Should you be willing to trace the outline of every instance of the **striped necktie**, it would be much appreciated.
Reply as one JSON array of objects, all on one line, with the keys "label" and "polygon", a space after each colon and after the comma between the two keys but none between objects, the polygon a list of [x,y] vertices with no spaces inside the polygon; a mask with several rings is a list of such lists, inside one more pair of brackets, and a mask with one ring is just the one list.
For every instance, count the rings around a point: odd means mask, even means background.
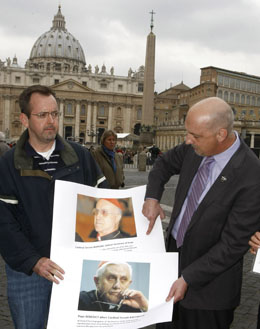
[{"label": "striped necktie", "polygon": [[199,200],[207,184],[209,176],[211,164],[215,161],[213,157],[206,157],[204,163],[200,166],[198,170],[190,191],[187,201],[186,208],[183,215],[177,234],[176,240],[177,248],[182,246],[185,234],[192,217],[199,204]]}]

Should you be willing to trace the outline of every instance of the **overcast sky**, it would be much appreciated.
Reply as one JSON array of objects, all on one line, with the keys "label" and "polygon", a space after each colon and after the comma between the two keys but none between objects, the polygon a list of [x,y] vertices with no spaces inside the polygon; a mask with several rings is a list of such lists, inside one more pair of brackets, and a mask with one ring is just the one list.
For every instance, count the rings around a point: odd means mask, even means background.
[{"label": "overcast sky", "polygon": [[116,75],[126,75],[130,67],[135,71],[145,63],[146,38],[150,31],[151,10],[155,10],[154,21],[154,32],[156,36],[156,81],[155,90],[160,92],[183,81],[188,87],[193,87],[199,84],[200,67],[213,66],[260,76],[260,0],[127,0],[45,0],[41,1],[29,0],[8,0],[1,1],[0,18],[0,59],[5,61],[8,56],[12,59],[16,53],[19,65],[24,66],[25,62],[29,57],[32,46],[39,36],[50,29],[52,25],[52,20],[57,11],[60,3],[62,13],[65,17],[67,30],[79,41],[84,51],[87,64],[94,66],[105,64],[108,72],[113,65]]}]

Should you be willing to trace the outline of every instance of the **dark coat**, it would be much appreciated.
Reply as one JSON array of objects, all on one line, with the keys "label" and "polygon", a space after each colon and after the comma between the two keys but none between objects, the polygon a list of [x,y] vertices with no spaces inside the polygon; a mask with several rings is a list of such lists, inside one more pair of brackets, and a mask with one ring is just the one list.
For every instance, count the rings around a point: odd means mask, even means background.
[{"label": "dark coat", "polygon": [[[195,212],[188,227],[181,250],[180,261],[180,271],[189,286],[185,297],[181,303],[185,308],[196,309],[221,310],[234,308],[239,304],[240,298],[242,275],[243,256],[249,248],[248,242],[252,234],[260,228],[260,161],[242,140],[240,146],[209,190]],[[203,157],[198,156],[190,145],[182,144],[170,150],[156,160],[154,167],[149,175],[146,197],[160,200],[163,192],[163,187],[172,175],[180,174],[175,196],[175,201],[168,229],[166,243],[168,248],[169,238],[175,222],[180,212],[192,181]]]},{"label": "dark coat", "polygon": [[[131,236],[127,233],[120,230],[117,230],[111,233],[104,236],[100,237],[100,240],[97,239],[97,232],[98,231],[94,230],[90,233],[89,237],[92,238],[96,239],[96,241],[104,241],[108,240],[117,239],[133,237],[135,236]],[[84,242],[84,241],[80,235],[76,232],[75,237],[75,241],[78,242]]]},{"label": "dark coat", "polygon": [[[98,297],[98,294],[96,290],[85,292],[87,291],[81,291],[80,294],[79,302],[78,306],[78,310],[85,311],[92,311],[113,312],[143,312],[138,308],[134,308],[128,305],[122,304],[118,307],[116,306],[112,308],[107,304],[102,302]],[[115,304],[111,304],[112,307]]]},{"label": "dark coat", "polygon": [[1,156],[9,150],[10,150],[10,148],[4,141],[0,141],[0,156]]},{"label": "dark coat", "polygon": [[109,184],[112,189],[117,189],[123,185],[124,181],[123,164],[123,160],[121,156],[117,153],[115,153],[116,172],[114,172],[113,167],[111,161],[108,156],[104,151],[101,146],[96,149],[96,150],[92,151],[92,153],[94,157],[101,169]]},{"label": "dark coat", "polygon": [[15,147],[3,155],[0,160],[0,253],[8,265],[13,269],[28,274],[32,274],[32,268],[41,257],[49,257],[50,253],[50,249],[52,225],[52,217],[55,179],[74,182],[91,186],[107,187],[105,178],[90,153],[87,149],[78,144],[66,141],[57,135],[57,137],[63,145],[60,155],[65,165],[64,167],[60,168],[51,176],[42,170],[33,168],[33,158],[26,153],[24,146],[28,138],[27,129],[22,135]]}]

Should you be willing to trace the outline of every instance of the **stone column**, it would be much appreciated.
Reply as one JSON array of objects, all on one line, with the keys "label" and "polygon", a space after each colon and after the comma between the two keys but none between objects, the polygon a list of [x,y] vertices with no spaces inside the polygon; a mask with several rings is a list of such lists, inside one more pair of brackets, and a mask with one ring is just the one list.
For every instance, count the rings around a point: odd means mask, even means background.
[{"label": "stone column", "polygon": [[170,148],[173,148],[174,146],[174,137],[175,136],[171,135],[171,139]]},{"label": "stone column", "polygon": [[159,148],[162,149],[163,148],[163,144],[162,135],[160,135],[159,138]]},{"label": "stone column", "polygon": [[167,146],[166,141],[166,137],[164,134],[163,139],[163,149],[166,150]]},{"label": "stone column", "polygon": [[6,95],[2,98],[4,98],[4,103],[3,120],[3,132],[6,133],[8,131],[10,135],[10,121],[11,103],[11,97],[7,95]]},{"label": "stone column", "polygon": [[108,130],[112,130],[113,114],[113,104],[111,103],[109,103],[109,107],[108,120]]},{"label": "stone column", "polygon": [[155,139],[155,143],[159,148],[159,136],[156,136]]},{"label": "stone column", "polygon": [[91,137],[89,135],[91,131],[91,102],[88,102],[87,109],[87,117],[86,132],[86,142],[92,142]]},{"label": "stone column", "polygon": [[59,122],[59,135],[63,137],[64,135],[64,100],[62,99],[60,99],[60,103],[59,110],[61,114],[60,113]]},{"label": "stone column", "polygon": [[255,134],[253,133],[251,133],[250,147],[250,148],[254,148],[254,140]]},{"label": "stone column", "polygon": [[166,146],[168,151],[170,148],[170,136],[168,135],[166,137],[167,143]]},{"label": "stone column", "polygon": [[[94,108],[92,121],[92,125],[94,133],[96,133],[96,128],[97,112],[97,104],[98,103],[94,102]],[[93,143],[96,143],[97,141],[97,139],[95,135],[93,138]]]},{"label": "stone column", "polygon": [[178,144],[178,136],[176,134],[174,138],[175,139],[174,142],[174,146],[177,146]]},{"label": "stone column", "polygon": [[79,137],[79,133],[80,119],[80,104],[78,101],[76,104],[76,108],[75,123],[75,138],[78,137]]},{"label": "stone column", "polygon": [[124,133],[131,133],[131,129],[130,125],[131,121],[131,107],[128,105],[125,111],[124,120]]}]

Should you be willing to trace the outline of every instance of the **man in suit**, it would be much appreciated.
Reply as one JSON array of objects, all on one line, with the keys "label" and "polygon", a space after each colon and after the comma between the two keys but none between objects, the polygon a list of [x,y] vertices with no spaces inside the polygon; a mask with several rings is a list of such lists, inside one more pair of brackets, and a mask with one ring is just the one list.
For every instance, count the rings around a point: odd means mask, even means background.
[{"label": "man in suit", "polygon": [[[201,101],[190,108],[187,115],[185,125],[187,131],[186,142],[170,150],[157,159],[154,166],[149,175],[143,213],[150,221],[147,234],[151,232],[157,216],[164,218],[164,214],[159,202],[162,196],[165,184],[171,176],[176,174],[180,175],[176,191],[174,206],[167,233],[166,241],[167,251],[179,252],[180,261],[179,266],[179,277],[172,285],[166,300],[174,299],[175,303],[180,301],[177,312],[178,319],[173,318],[174,326],[170,323],[156,325],[161,328],[196,329],[228,329],[233,320],[233,314],[240,301],[243,255],[248,251],[248,241],[253,233],[258,229],[260,220],[260,162],[254,154],[239,137],[233,129],[233,111],[227,103],[215,96]],[[208,172],[205,174],[206,163]]]},{"label": "man in suit", "polygon": [[[249,244],[251,247],[250,251],[252,254],[256,254],[258,249],[260,248],[260,232],[258,231],[252,236],[249,242]],[[255,329],[260,329],[260,305],[259,303],[258,311],[257,328]]]}]

